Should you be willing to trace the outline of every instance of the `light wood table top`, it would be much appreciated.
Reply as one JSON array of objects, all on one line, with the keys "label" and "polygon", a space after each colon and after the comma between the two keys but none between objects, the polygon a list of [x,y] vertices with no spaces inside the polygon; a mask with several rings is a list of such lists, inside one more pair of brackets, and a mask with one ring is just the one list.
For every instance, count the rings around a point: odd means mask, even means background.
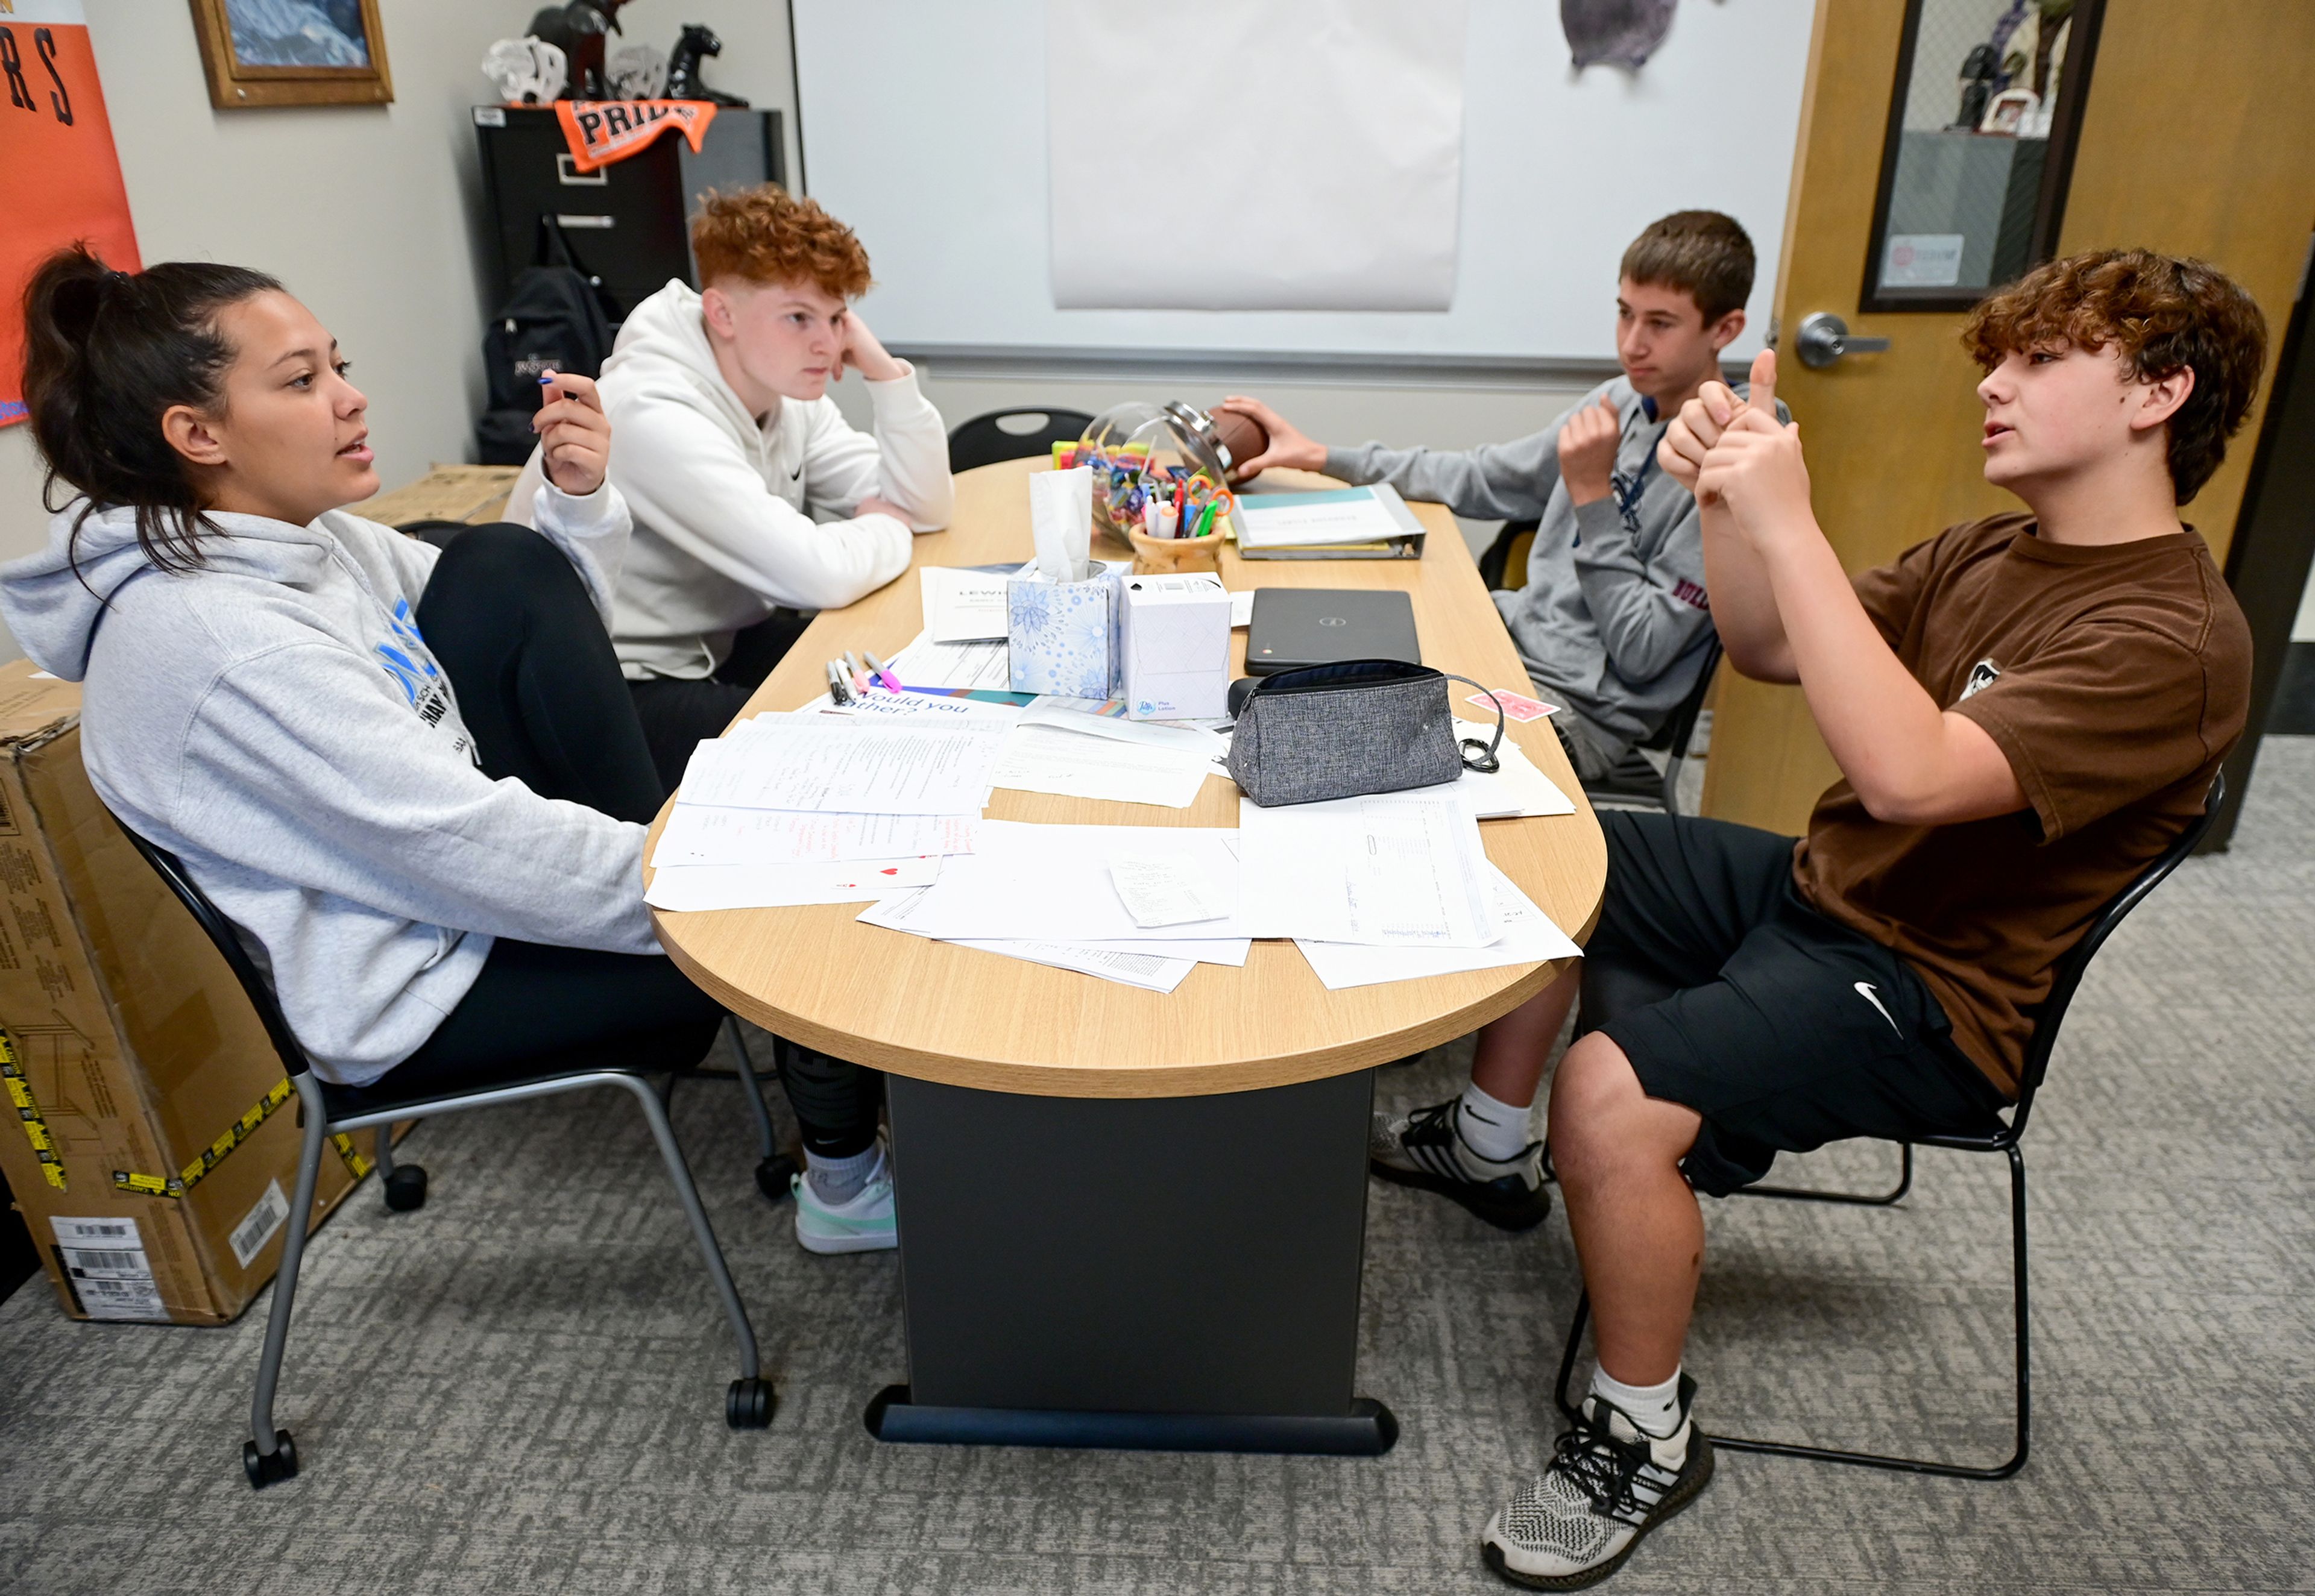
[{"label": "light wood table top", "polygon": [[[687,975],[732,1010],[800,1044],[909,1077],[981,1089],[1061,1096],[1134,1097],[1204,1095],[1295,1084],[1388,1062],[1465,1033],[1527,1000],[1562,968],[1541,962],[1328,992],[1291,942],[1255,942],[1243,970],[1202,963],[1169,995],[856,923],[857,905],[654,914],[661,941]],[[1525,689],[1527,678],[1453,519],[1440,505],[1414,506],[1430,530],[1422,561],[1241,561],[1227,547],[1220,572],[1226,587],[1394,588],[1410,591],[1424,662],[1495,687]],[[1561,927],[1582,941],[1596,918],[1605,876],[1604,840],[1552,731],[1540,720],[1506,732],[1579,807],[1573,816],[1482,821],[1486,854]],[[823,612],[751,700],[745,714],[798,708],[825,692],[823,663],[847,647],[894,654],[921,630],[920,588],[912,572],[845,609]],[[968,566],[1030,557],[1026,477],[1046,462],[1024,459],[960,473],[952,528],[916,539],[917,564]],[[1186,811],[997,789],[989,818],[1028,822],[1235,827],[1238,789],[1218,773]],[[1272,472],[1264,485],[1285,488],[1302,474]],[[1233,634],[1233,667],[1243,664],[1243,632]]]}]

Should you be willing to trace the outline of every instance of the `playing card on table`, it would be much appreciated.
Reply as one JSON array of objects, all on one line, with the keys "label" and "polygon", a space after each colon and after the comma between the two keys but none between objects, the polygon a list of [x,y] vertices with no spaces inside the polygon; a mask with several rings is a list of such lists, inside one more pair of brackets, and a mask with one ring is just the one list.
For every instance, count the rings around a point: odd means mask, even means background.
[{"label": "playing card on table", "polygon": [[1557,706],[1548,705],[1530,696],[1506,689],[1496,689],[1468,696],[1467,701],[1483,709],[1492,709],[1499,704],[1504,715],[1511,721],[1521,723],[1530,722],[1557,713]]}]

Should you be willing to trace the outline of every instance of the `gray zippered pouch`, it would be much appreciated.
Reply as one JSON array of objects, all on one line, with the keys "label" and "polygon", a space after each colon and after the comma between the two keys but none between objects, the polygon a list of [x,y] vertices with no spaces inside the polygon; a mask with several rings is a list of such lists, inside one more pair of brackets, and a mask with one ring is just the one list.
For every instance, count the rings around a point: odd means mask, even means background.
[{"label": "gray zippered pouch", "polygon": [[1447,683],[1470,679],[1400,661],[1366,660],[1317,666],[1233,683],[1228,700],[1235,722],[1228,769],[1247,796],[1263,808],[1391,792],[1454,781],[1465,768],[1493,771],[1504,729],[1500,706],[1494,740],[1457,739]]}]

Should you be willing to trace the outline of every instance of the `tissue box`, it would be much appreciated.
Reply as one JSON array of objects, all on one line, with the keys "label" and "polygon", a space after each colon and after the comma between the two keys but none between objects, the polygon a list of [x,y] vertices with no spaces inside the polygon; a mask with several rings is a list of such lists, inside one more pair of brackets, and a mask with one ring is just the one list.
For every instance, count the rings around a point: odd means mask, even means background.
[{"label": "tissue box", "polygon": [[1077,581],[1055,582],[1046,580],[1030,564],[1007,580],[1010,687],[1015,692],[1104,700],[1116,694],[1120,592],[1118,579],[1095,564],[1096,574]]},{"label": "tissue box", "polygon": [[1227,712],[1230,627],[1230,599],[1218,577],[1207,573],[1133,577],[1124,584],[1121,633],[1122,691],[1129,720],[1221,718]]}]

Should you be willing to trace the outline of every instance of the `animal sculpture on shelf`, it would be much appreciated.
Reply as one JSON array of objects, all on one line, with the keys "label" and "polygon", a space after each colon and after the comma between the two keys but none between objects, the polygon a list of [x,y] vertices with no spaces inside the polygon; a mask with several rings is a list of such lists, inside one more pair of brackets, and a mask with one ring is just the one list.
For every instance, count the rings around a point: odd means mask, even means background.
[{"label": "animal sculpture on shelf", "polygon": [[703,58],[720,55],[723,47],[720,39],[705,24],[686,24],[670,56],[664,93],[668,99],[702,101],[726,107],[747,107],[748,100],[705,86],[700,76]]},{"label": "animal sculpture on shelf", "polygon": [[562,49],[567,63],[567,96],[581,99],[601,99],[610,93],[605,62],[607,33],[622,31],[616,14],[628,0],[569,0],[568,4],[543,8],[533,18],[526,32]]}]

